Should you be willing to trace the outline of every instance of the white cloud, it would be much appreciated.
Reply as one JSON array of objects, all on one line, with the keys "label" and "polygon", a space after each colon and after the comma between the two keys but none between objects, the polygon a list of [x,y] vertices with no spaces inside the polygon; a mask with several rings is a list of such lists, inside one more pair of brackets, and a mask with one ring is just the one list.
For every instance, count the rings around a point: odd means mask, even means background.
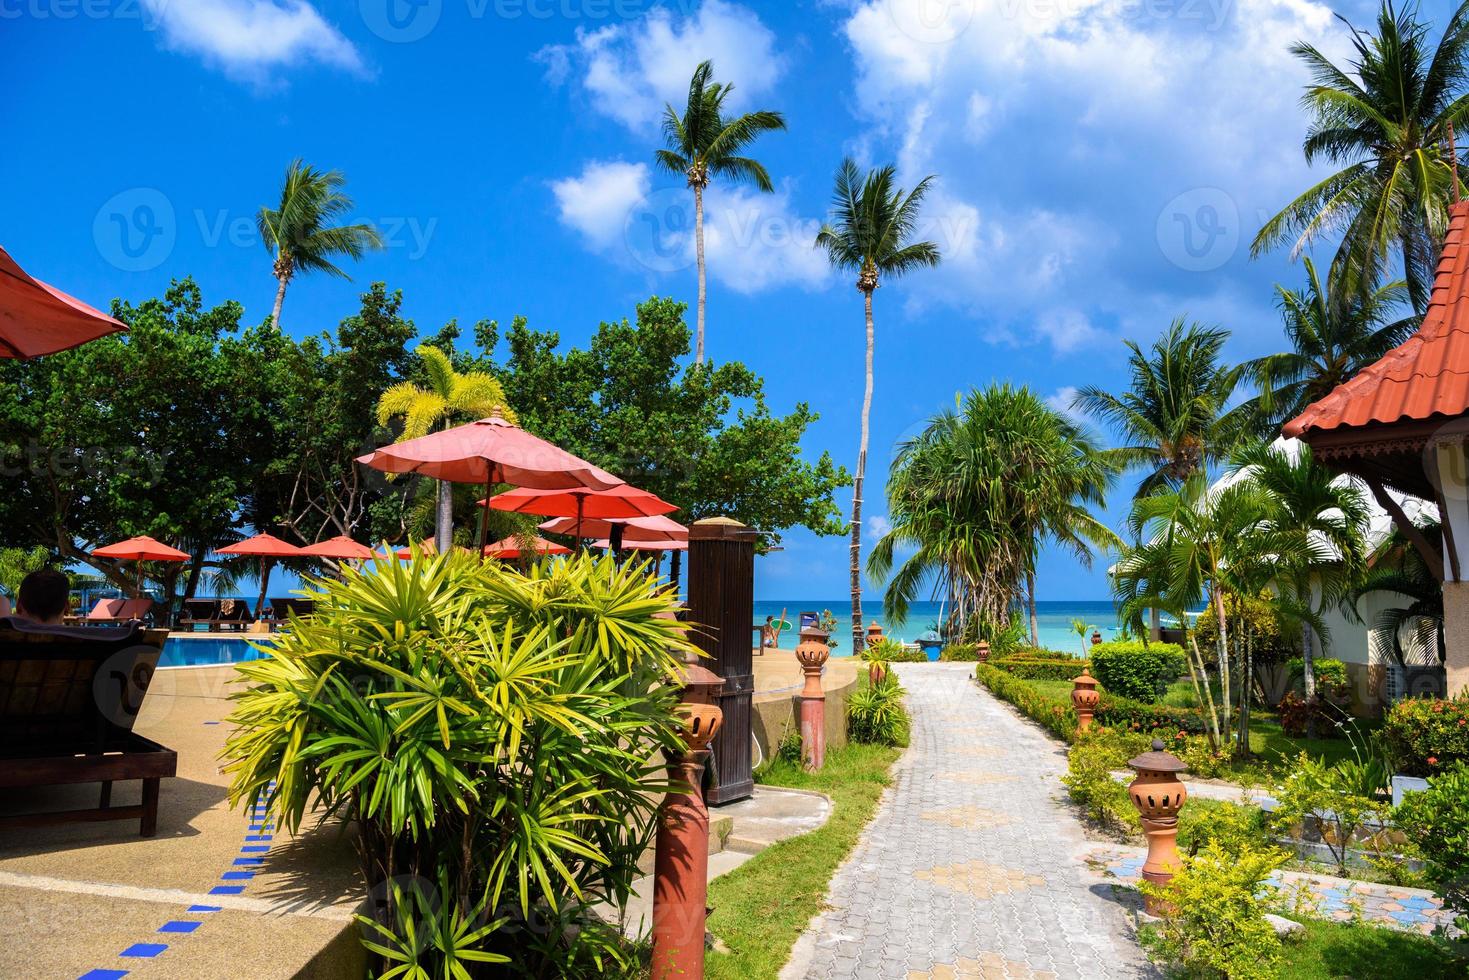
[{"label": "white cloud", "polygon": [[270,70],[310,62],[359,73],[366,69],[358,50],[309,3],[304,0],[141,0],[154,26],[161,28],[165,44],[173,49],[199,55],[207,62],[221,67],[226,73],[255,82],[268,82]]},{"label": "white cloud", "polygon": [[875,515],[867,517],[867,533],[870,539],[874,540],[887,534],[892,528],[890,521],[886,515]]},{"label": "white cloud", "polygon": [[556,200],[562,223],[580,232],[591,245],[599,249],[609,249],[623,241],[629,213],[636,204],[647,196],[650,184],[649,168],[646,164],[620,161],[590,161],[584,167],[581,175],[552,182],[551,188]]},{"label": "white cloud", "polygon": [[789,188],[783,186],[771,195],[743,188],[725,190],[713,187],[706,197],[706,256],[709,275],[738,292],[753,293],[775,286],[792,285],[813,289],[825,283],[831,272],[825,253],[817,250],[814,242],[821,223],[819,218],[803,218],[792,209]]},{"label": "white cloud", "polygon": [[1045,403],[1056,412],[1075,417],[1072,405],[1079,390],[1076,386],[1063,386],[1044,399]]},{"label": "white cloud", "polygon": [[641,19],[592,31],[579,29],[574,43],[544,47],[537,56],[547,67],[548,80],[558,84],[570,77],[578,77],[595,107],[631,129],[643,132],[657,124],[666,103],[682,109],[694,68],[703,60],[713,60],[715,79],[736,84],[728,105],[734,112],[750,109],[756,100],[768,94],[785,69],[785,58],[776,51],[776,38],[753,11],[724,0],[707,0],[692,14],[680,17],[660,6]]}]

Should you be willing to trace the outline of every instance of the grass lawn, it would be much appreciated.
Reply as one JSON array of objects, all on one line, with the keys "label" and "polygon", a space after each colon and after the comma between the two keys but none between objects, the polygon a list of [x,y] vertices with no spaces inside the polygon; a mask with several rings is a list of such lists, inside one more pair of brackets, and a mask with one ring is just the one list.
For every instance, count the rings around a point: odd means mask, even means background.
[{"label": "grass lawn", "polygon": [[822,772],[809,774],[797,766],[777,759],[759,773],[760,783],[823,792],[833,799],[833,812],[825,825],[810,833],[777,843],[710,885],[709,903],[713,908],[707,927],[731,951],[727,954],[711,952],[706,959],[706,975],[717,980],[752,980],[777,977],[800,933],[822,908],[829,881],[873,815],[880,795],[890,781],[889,768],[902,752],[898,749],[867,745],[851,745],[828,751]]},{"label": "grass lawn", "polygon": [[1294,980],[1326,980],[1330,978],[1359,978],[1365,980],[1383,978],[1410,978],[1414,980],[1438,980],[1442,978],[1463,978],[1469,974],[1469,963],[1455,957],[1440,944],[1425,937],[1377,926],[1308,921],[1304,940],[1286,945],[1286,969],[1281,972]]}]

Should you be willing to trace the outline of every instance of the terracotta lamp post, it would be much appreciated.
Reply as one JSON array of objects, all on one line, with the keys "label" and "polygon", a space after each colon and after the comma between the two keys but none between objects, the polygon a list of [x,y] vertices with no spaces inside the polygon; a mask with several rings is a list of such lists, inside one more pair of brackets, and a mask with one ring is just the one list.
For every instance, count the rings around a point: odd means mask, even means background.
[{"label": "terracotta lamp post", "polygon": [[884,634],[883,629],[875,619],[867,626],[866,637],[867,645],[870,646],[880,641],[884,638]]},{"label": "terracotta lamp post", "polygon": [[1084,665],[1082,673],[1074,679],[1071,697],[1078,719],[1078,731],[1086,731],[1091,727],[1095,710],[1099,703],[1100,695],[1097,689],[1098,683],[1089,673],[1089,666]]},{"label": "terracotta lamp post", "polygon": [[805,674],[805,683],[801,695],[800,723],[805,767],[812,772],[821,769],[824,763],[825,709],[825,696],[821,684],[822,670],[830,655],[830,648],[827,643],[828,633],[817,629],[809,628],[801,630],[801,639],[794,652]]},{"label": "terracotta lamp post", "polygon": [[1094,630],[1091,636],[1090,641],[1092,646],[1096,646],[1102,644],[1102,636],[1099,630]]},{"label": "terracotta lamp post", "polygon": [[700,787],[709,744],[722,724],[722,711],[711,703],[683,702],[676,708],[686,749],[669,763],[673,789],[665,798],[659,812],[656,838],[652,925],[652,980],[701,980],[704,975],[705,935],[708,865],[709,816]]},{"label": "terracotta lamp post", "polygon": [[[1187,789],[1178,776],[1187,769],[1184,763],[1164,749],[1163,741],[1154,739],[1151,751],[1131,760],[1127,765],[1139,774],[1129,786],[1129,794],[1142,819],[1142,825],[1148,841],[1148,855],[1142,870],[1144,880],[1162,886],[1167,886],[1181,862],[1177,849],[1178,815],[1187,798]],[[1166,903],[1151,896],[1146,899],[1147,912],[1156,915],[1166,911]]]},{"label": "terracotta lamp post", "polygon": [[978,661],[983,663],[988,661],[990,654],[990,645],[988,641],[984,639],[980,639],[977,644],[977,651]]}]

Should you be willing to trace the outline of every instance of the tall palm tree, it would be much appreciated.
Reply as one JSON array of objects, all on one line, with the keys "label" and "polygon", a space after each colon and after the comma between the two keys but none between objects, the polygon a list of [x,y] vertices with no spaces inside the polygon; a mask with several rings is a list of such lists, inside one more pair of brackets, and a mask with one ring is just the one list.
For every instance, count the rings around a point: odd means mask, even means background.
[{"label": "tall palm tree", "polygon": [[[488,374],[475,371],[462,373],[455,370],[451,358],[438,348],[430,345],[422,345],[415,350],[421,360],[428,383],[423,388],[411,381],[398,382],[383,393],[376,407],[379,425],[387,425],[394,417],[403,416],[402,440],[417,438],[457,422],[485,417],[497,411],[510,419],[514,418],[499,380]],[[440,480],[438,489],[435,543],[440,553],[445,553],[452,545],[453,500],[451,483]]]},{"label": "tall palm tree", "polygon": [[854,654],[863,650],[865,635],[862,624],[861,595],[861,512],[873,387],[874,329],[872,298],[883,276],[897,278],[917,268],[937,266],[941,257],[937,244],[927,241],[914,242],[921,205],[934,176],[924,177],[909,193],[896,186],[896,167],[889,165],[862,175],[850,157],[844,160],[836,174],[832,221],[822,226],[815,243],[825,249],[834,268],[857,273],[856,288],[863,294],[866,332],[864,393],[859,451],[855,473],[851,525],[850,568]]},{"label": "tall palm tree", "polygon": [[273,274],[279,283],[272,314],[272,323],[279,329],[281,311],[288,285],[296,274],[317,271],[345,279],[351,278],[331,261],[340,255],[358,259],[369,249],[381,249],[382,241],[374,227],[367,223],[331,225],[350,213],[355,204],[343,191],[347,179],[339,170],[321,171],[297,158],[288,165],[278,207],[261,207],[257,217],[257,224],[265,246],[274,255]]},{"label": "tall palm tree", "polygon": [[1092,385],[1080,390],[1073,406],[1114,426],[1124,438],[1124,445],[1106,451],[1113,462],[1123,468],[1144,468],[1148,470],[1135,495],[1144,497],[1166,486],[1177,486],[1210,464],[1224,459],[1249,431],[1252,409],[1246,407],[1229,408],[1230,399],[1245,376],[1244,368],[1223,366],[1220,354],[1228,333],[1221,330],[1189,323],[1179,317],[1146,352],[1134,341],[1125,341],[1129,351],[1130,389],[1117,395]]},{"label": "tall palm tree", "polygon": [[1308,164],[1322,159],[1341,168],[1302,193],[1262,227],[1251,248],[1255,256],[1289,239],[1295,255],[1320,238],[1341,235],[1333,266],[1357,288],[1365,290],[1380,279],[1394,250],[1401,253],[1411,301],[1420,312],[1426,307],[1435,262],[1447,224],[1447,208],[1454,195],[1448,147],[1454,128],[1461,128],[1469,107],[1465,84],[1469,77],[1469,2],[1454,11],[1437,46],[1429,44],[1428,30],[1411,2],[1398,11],[1390,0],[1379,9],[1376,36],[1351,28],[1355,59],[1343,69],[1311,45],[1301,41],[1290,49],[1311,71],[1313,80],[1302,101],[1313,116],[1303,148]]},{"label": "tall palm tree", "polygon": [[1278,303],[1292,350],[1256,359],[1246,365],[1246,373],[1257,381],[1260,392],[1251,403],[1261,425],[1273,430],[1383,356],[1408,337],[1418,318],[1394,316],[1407,298],[1406,284],[1399,280],[1365,291],[1345,287],[1333,272],[1324,286],[1310,257],[1303,260],[1307,276],[1307,287],[1293,291],[1277,285]]},{"label": "tall palm tree", "polygon": [[672,105],[666,105],[663,126],[667,147],[656,151],[655,160],[664,170],[684,176],[695,197],[695,234],[698,289],[696,341],[696,364],[704,362],[706,298],[703,192],[715,175],[739,183],[751,183],[763,192],[773,192],[773,185],[764,167],[758,161],[740,155],[764,132],[786,129],[786,123],[780,112],[764,110],[747,113],[727,120],[723,104],[735,88],[732,84],[712,82],[712,62],[706,60],[697,66],[691,80],[686,108],[681,116]]}]

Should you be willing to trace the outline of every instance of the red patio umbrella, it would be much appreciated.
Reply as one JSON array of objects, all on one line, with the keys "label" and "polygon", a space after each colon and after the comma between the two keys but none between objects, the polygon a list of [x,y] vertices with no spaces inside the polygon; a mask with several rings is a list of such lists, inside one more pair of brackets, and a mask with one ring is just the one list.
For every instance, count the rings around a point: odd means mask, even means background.
[{"label": "red patio umbrella", "polygon": [[[688,528],[668,517],[659,515],[621,519],[583,518],[580,527],[584,534],[602,538],[611,538],[613,525],[622,525],[625,541],[636,539],[642,542],[687,542]],[[577,520],[573,516],[548,519],[539,525],[540,529],[551,533],[574,534],[577,528]]]},{"label": "red patio umbrella", "polygon": [[[424,539],[416,544],[419,554],[432,555],[437,553],[437,543],[431,539]],[[397,549],[392,555],[401,560],[411,560],[413,545],[406,545]],[[456,546],[458,550],[468,553],[470,549],[460,546]]]},{"label": "red patio umbrella", "polygon": [[94,549],[91,555],[95,557],[138,562],[137,575],[137,588],[140,593],[142,589],[142,561],[157,561],[180,562],[189,560],[191,556],[187,553],[164,544],[149,536],[144,535],[131,538],[124,541]]},{"label": "red patio umbrella", "polygon": [[[620,548],[624,550],[659,552],[676,552],[687,551],[689,546],[687,541],[667,540],[648,540],[625,537],[620,543]],[[594,541],[591,547],[609,549],[613,547],[610,538],[602,538]]]},{"label": "red patio umbrella", "polygon": [[[587,519],[620,519],[659,516],[678,510],[677,506],[662,500],[654,494],[625,484],[604,490],[577,489],[561,490],[533,490],[521,488],[504,492],[489,499],[488,504],[492,509],[550,517],[574,518],[574,524],[569,532],[580,538],[588,536],[583,522]],[[621,539],[624,529],[614,522],[609,531],[614,543]]]},{"label": "red patio umbrella", "polygon": [[216,549],[216,554],[222,555],[259,557],[262,561],[260,576],[260,593],[255,609],[256,618],[260,617],[267,592],[269,576],[276,559],[301,556],[303,549],[267,533],[261,533],[224,548]]},{"label": "red patio umbrella", "polygon": [[305,556],[327,558],[341,560],[366,560],[375,557],[375,552],[370,548],[344,535],[340,535],[301,548],[299,554]]},{"label": "red patio umbrella", "polygon": [[[487,545],[484,551],[485,556],[504,559],[515,559],[523,556],[522,539],[512,536]],[[535,536],[533,552],[539,555],[565,555],[573,553],[571,548]]]},{"label": "red patio umbrella", "polygon": [[0,246],[0,358],[31,358],[65,350],[106,335],[127,330],[126,325],[60,290],[27,274],[4,249]]},{"label": "red patio umbrella", "polygon": [[[488,418],[385,447],[358,458],[358,462],[389,473],[414,473],[452,482],[485,484],[487,497],[496,483],[536,489],[610,488],[624,483],[619,478],[507,421],[497,413]],[[480,546],[487,545],[488,513],[481,519]]]}]

